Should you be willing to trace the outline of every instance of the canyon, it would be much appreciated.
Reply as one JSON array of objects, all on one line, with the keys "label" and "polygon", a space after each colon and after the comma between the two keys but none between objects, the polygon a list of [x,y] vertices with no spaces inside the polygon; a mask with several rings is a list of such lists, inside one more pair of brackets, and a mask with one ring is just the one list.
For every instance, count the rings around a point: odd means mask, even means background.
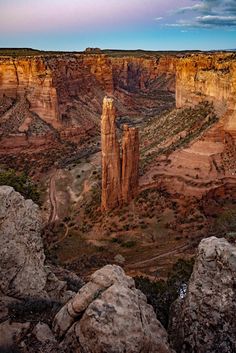
[{"label": "canyon", "polygon": [[[101,51],[94,53],[89,51],[83,53],[37,54],[29,56],[0,56],[0,168],[14,168],[27,174],[39,185],[41,192],[41,210],[45,225],[44,240],[54,261],[72,268],[81,268],[87,275],[101,266],[114,260],[116,254],[130,275],[145,274],[155,279],[156,267],[160,268],[160,277],[165,276],[178,257],[194,255],[197,243],[207,235],[214,235],[222,228],[227,235],[231,228],[228,224],[224,229],[222,217],[234,214],[234,201],[236,193],[235,96],[235,73],[236,57],[232,52],[202,53],[160,53]],[[106,112],[113,120],[112,143],[116,150],[116,157],[111,156],[110,180],[103,185],[104,177],[101,167],[101,119],[104,96],[112,97],[114,104]],[[123,155],[121,165],[117,145],[120,140]],[[137,173],[137,157],[139,153],[139,179]],[[112,208],[104,201],[109,197],[112,204]],[[110,210],[101,214],[101,208]],[[135,133],[139,128],[139,139]],[[118,134],[114,140],[114,129]]]},{"label": "canyon", "polygon": [[[235,168],[234,154],[235,150],[235,92],[236,86],[234,54],[229,53],[203,54],[186,54],[129,56],[86,53],[82,54],[67,54],[12,58],[1,56],[0,61],[0,134],[1,140],[0,161],[9,165],[18,165],[19,169],[26,168],[32,174],[43,171],[46,167],[50,168],[67,156],[76,156],[79,150],[94,148],[99,142],[100,118],[102,111],[102,100],[106,94],[114,97],[119,126],[127,121],[132,124],[141,126],[149,119],[155,123],[162,112],[174,107],[174,94],[177,109],[195,106],[205,101],[212,102],[218,121],[211,126],[207,124],[211,117],[207,117],[199,136],[167,158],[154,158],[154,164],[150,163],[148,174],[141,179],[141,185],[153,183],[152,177],[164,174],[165,183],[171,191],[171,183],[167,179],[175,176],[175,187],[190,194],[201,195],[210,188],[234,180]],[[145,156],[153,154],[153,145],[149,149],[148,144],[156,142],[150,138],[145,147]],[[179,131],[175,138],[184,139],[192,129]],[[169,138],[162,145],[173,145],[173,139]],[[200,175],[202,180],[196,180],[196,175]],[[171,161],[166,166],[166,159]],[[200,184],[193,187],[193,183]]]}]

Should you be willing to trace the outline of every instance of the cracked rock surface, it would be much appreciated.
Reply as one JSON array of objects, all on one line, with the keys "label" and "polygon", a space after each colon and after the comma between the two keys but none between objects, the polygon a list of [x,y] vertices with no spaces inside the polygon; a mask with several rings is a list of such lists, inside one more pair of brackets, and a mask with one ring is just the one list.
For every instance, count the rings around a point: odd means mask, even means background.
[{"label": "cracked rock surface", "polygon": [[0,269],[1,273],[0,280],[0,298],[3,296],[20,299],[36,297],[39,298],[49,298],[62,301],[64,303],[68,301],[74,293],[67,291],[66,282],[58,280],[57,276],[52,272],[50,267],[45,265],[45,257],[41,233],[42,225],[39,207],[31,200],[27,200],[11,187],[7,186],[0,186]]},{"label": "cracked rock surface", "polygon": [[42,239],[40,234],[41,228],[41,220],[38,206],[30,200],[25,200],[19,193],[15,192],[13,188],[6,186],[0,186],[0,267],[1,271],[0,282],[0,291],[5,295],[19,298],[27,296],[34,296],[39,295],[43,297],[48,296],[44,290],[47,279],[47,274],[44,265],[45,258]]},{"label": "cracked rock surface", "polygon": [[123,353],[127,352],[132,353],[169,353],[173,352],[168,345],[167,334],[165,330],[157,319],[153,309],[146,301],[146,297],[138,290],[135,287],[133,279],[125,275],[123,269],[118,266],[112,265],[108,265],[92,274],[90,282],[83,286],[74,298],[63,307],[56,316],[54,322],[54,331],[62,340],[61,346],[73,348],[72,352],[85,353]]},{"label": "cracked rock surface", "polygon": [[178,300],[173,309],[172,320],[170,327],[170,337],[177,352],[186,353],[196,352],[197,353],[236,353],[236,323],[235,319],[236,305],[236,247],[223,238],[210,237],[201,241],[198,250],[197,257],[192,275],[190,279],[188,291],[186,298],[182,301]]}]

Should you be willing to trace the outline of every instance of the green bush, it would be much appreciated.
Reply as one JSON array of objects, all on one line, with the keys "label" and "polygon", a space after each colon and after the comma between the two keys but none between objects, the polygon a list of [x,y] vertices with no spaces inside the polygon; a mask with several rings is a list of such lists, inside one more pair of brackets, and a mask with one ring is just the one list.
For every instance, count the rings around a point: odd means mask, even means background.
[{"label": "green bush", "polygon": [[6,170],[0,170],[0,185],[5,185],[13,187],[16,191],[20,193],[27,199],[32,199],[35,203],[39,203],[40,198],[40,194],[38,189],[37,187],[30,179],[25,173],[18,173],[14,170],[13,169],[10,169]]}]

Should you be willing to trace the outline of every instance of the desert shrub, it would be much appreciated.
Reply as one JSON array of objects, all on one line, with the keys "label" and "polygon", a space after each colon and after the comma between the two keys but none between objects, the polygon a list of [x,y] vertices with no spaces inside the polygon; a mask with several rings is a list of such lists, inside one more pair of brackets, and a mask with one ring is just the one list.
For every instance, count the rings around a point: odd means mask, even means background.
[{"label": "desert shrub", "polygon": [[122,247],[129,248],[136,246],[136,241],[134,240],[130,240],[122,244]]},{"label": "desert shrub", "polygon": [[226,210],[219,215],[216,220],[214,225],[215,231],[219,232],[219,234],[224,235],[225,235],[230,232],[235,232],[236,230],[236,210],[234,209],[232,210]]},{"label": "desert shrub", "polygon": [[179,297],[183,297],[185,294],[188,282],[192,272],[193,264],[192,260],[187,261],[180,258],[173,267],[166,281],[162,280],[156,281],[150,281],[150,279],[145,277],[136,277],[135,279],[136,287],[142,291],[147,297],[148,303],[152,305],[159,321],[167,328],[169,319],[169,312],[171,304]]},{"label": "desert shrub", "polygon": [[38,189],[37,187],[24,172],[22,173],[18,173],[14,170],[13,169],[10,169],[6,170],[0,170],[0,185],[5,185],[13,187],[16,191],[20,193],[27,199],[32,199],[34,202],[39,203],[40,198],[40,194]]},{"label": "desert shrub", "polygon": [[26,298],[20,302],[14,303],[10,303],[8,306],[9,314],[10,318],[14,321],[25,322],[37,322],[42,321],[50,324],[52,320],[57,312],[61,307],[61,303],[52,300],[44,299],[30,298]]}]

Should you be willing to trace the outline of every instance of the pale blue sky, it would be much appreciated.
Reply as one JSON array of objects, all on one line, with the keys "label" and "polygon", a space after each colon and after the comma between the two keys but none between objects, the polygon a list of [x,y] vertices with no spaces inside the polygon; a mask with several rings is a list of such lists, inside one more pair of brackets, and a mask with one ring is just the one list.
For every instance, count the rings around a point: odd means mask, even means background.
[{"label": "pale blue sky", "polygon": [[30,47],[42,49],[61,50],[82,50],[87,47],[135,49],[166,50],[201,49],[205,50],[214,49],[227,49],[236,48],[236,0],[120,0],[7,0],[0,0],[0,47]]}]

